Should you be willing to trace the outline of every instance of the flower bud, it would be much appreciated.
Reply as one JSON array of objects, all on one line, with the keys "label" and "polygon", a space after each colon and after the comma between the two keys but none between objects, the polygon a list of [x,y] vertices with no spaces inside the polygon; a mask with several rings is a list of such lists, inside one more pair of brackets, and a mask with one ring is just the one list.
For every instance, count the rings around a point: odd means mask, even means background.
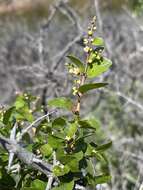
[{"label": "flower bud", "polygon": [[85,52],[88,53],[90,49],[90,47],[86,46],[84,49]]},{"label": "flower bud", "polygon": [[99,54],[98,56],[97,54],[96,59],[100,60],[100,58],[101,58]]},{"label": "flower bud", "polygon": [[91,43],[95,40],[93,38],[90,39]]},{"label": "flower bud", "polygon": [[93,31],[91,30],[89,30],[88,33],[89,36],[92,36],[93,35]]},{"label": "flower bud", "polygon": [[76,75],[78,75],[80,73],[79,68],[74,68],[74,72],[72,72]]},{"label": "flower bud", "polygon": [[65,140],[69,141],[71,138],[72,137],[67,136],[66,135]]},{"label": "flower bud", "polygon": [[71,69],[73,68],[69,69],[69,73],[73,74],[71,73],[73,73],[73,69]]},{"label": "flower bud", "polygon": [[86,46],[88,44],[88,40],[86,39],[84,39],[83,42]]},{"label": "flower bud", "polygon": [[79,84],[80,84],[80,80],[77,80],[76,83]]},{"label": "flower bud", "polygon": [[76,87],[71,88],[73,89],[73,95],[75,96],[76,95],[78,91]]},{"label": "flower bud", "polygon": [[90,59],[89,58],[88,63],[92,63],[92,59]]},{"label": "flower bud", "polygon": [[96,16],[94,16],[93,19],[93,21],[96,21]]},{"label": "flower bud", "polygon": [[97,29],[94,25],[93,30],[95,31]]}]

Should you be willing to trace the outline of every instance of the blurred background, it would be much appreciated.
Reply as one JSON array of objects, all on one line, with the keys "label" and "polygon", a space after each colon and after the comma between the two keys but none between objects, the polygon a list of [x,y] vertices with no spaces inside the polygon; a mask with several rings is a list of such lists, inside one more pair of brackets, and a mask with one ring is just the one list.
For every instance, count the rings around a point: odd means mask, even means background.
[{"label": "blurred background", "polygon": [[112,190],[142,190],[143,174],[143,0],[59,0],[0,0],[0,105],[7,105],[11,103],[15,96],[16,92],[28,92],[41,97],[43,105],[47,104],[48,98],[60,96],[69,96],[71,89],[71,79],[68,75],[65,67],[66,55],[70,54],[74,54],[83,59],[83,53],[82,38],[84,33],[87,29],[90,19],[95,15],[97,16],[97,35],[104,38],[106,47],[105,52],[106,56],[112,60],[113,64],[111,70],[98,79],[100,81],[108,81],[110,85],[106,89],[98,91],[94,94],[88,94],[83,103],[83,114],[95,117],[102,123],[101,128],[97,129],[97,140],[102,141],[109,139],[113,140],[113,145],[108,153],[109,163],[109,169],[112,176],[112,180],[110,184],[100,187],[101,189]]}]

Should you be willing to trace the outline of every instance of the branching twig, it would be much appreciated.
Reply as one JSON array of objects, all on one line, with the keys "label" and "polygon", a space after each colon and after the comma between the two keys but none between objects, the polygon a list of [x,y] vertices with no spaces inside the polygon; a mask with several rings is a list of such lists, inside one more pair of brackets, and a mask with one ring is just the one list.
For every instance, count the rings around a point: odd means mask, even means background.
[{"label": "branching twig", "polygon": [[45,115],[42,116],[38,118],[32,123],[27,127],[24,129],[23,130],[18,138],[18,141],[22,139],[23,135],[29,131],[33,126],[36,127],[34,125],[47,117],[56,112],[56,110],[54,110],[50,112]]},{"label": "branching twig", "polygon": [[[54,175],[53,177],[52,173],[48,180],[48,184],[47,185],[46,190],[50,190],[52,188],[52,184],[54,179]],[[56,154],[54,150],[53,155],[53,166],[51,167],[54,167],[55,166],[57,162],[56,158]]]},{"label": "branching twig", "polygon": [[[13,129],[11,130],[10,139],[11,140],[15,140],[16,136],[17,123],[17,121],[14,125]],[[14,157],[14,153],[10,151],[9,154],[8,168],[8,172],[11,168]]]}]

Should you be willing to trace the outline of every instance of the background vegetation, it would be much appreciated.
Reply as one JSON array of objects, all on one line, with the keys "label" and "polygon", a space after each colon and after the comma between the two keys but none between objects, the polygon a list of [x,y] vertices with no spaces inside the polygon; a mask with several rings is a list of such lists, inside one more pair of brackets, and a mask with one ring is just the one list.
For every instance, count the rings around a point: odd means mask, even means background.
[{"label": "background vegetation", "polygon": [[1,105],[7,107],[15,98],[15,92],[28,92],[34,95],[38,95],[42,98],[41,102],[45,109],[47,101],[53,97],[62,96],[69,96],[71,79],[67,74],[64,64],[68,60],[64,58],[69,52],[75,54],[83,60],[82,52],[83,50],[82,37],[85,30],[91,17],[96,14],[98,19],[97,34],[105,39],[105,55],[112,60],[113,65],[110,71],[98,78],[98,81],[107,80],[110,84],[108,88],[97,91],[94,95],[90,94],[86,97],[83,106],[83,114],[89,115],[98,118],[102,125],[97,131],[97,140],[100,143],[110,139],[113,143],[112,148],[108,151],[109,165],[109,169],[112,176],[111,184],[102,185],[102,189],[110,189],[137,190],[141,187],[143,175],[143,157],[142,142],[143,134],[142,130],[143,124],[143,119],[142,115],[143,109],[143,84],[142,86],[143,74],[142,64],[143,56],[143,29],[142,24],[143,20],[142,16],[143,0],[134,1],[134,0],[127,1],[108,0],[110,1],[101,0],[77,1],[73,0],[69,1],[52,1],[44,0],[39,4],[38,0],[34,3],[30,1],[23,0],[21,4],[16,1],[1,1],[0,8],[0,101]]}]

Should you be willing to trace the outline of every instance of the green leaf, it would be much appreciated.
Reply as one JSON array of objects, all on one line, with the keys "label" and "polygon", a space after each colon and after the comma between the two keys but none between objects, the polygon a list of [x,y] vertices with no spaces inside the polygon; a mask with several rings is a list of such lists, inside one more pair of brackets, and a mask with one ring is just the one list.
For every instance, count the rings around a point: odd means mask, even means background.
[{"label": "green leaf", "polygon": [[71,172],[79,172],[79,161],[75,158],[73,159],[67,164],[69,167]]},{"label": "green leaf", "polygon": [[19,95],[16,99],[16,101],[14,105],[16,108],[17,109],[19,109],[25,106],[26,105],[26,101],[25,101],[23,96],[21,95],[20,97]]},{"label": "green leaf", "polygon": [[94,177],[94,178],[96,186],[97,184],[101,184],[109,182],[111,180],[111,176],[109,175],[101,175]]},{"label": "green leaf", "polygon": [[87,172],[92,176],[94,176],[95,170],[94,172],[93,161],[91,159],[87,159]]},{"label": "green leaf", "polygon": [[75,148],[75,152],[77,152],[81,151],[85,152],[87,148],[87,143],[85,142],[83,137],[82,137],[76,141]]},{"label": "green leaf", "polygon": [[67,136],[70,138],[72,138],[75,134],[77,131],[77,129],[78,127],[76,123],[70,123],[68,128],[67,131]]},{"label": "green leaf", "polygon": [[96,152],[94,147],[92,147],[89,143],[86,151],[85,154],[85,156],[90,157],[94,157],[98,160],[101,161],[105,161],[103,156],[101,156],[103,155],[98,152]]},{"label": "green leaf", "polygon": [[82,120],[78,122],[81,128],[91,129],[96,130],[96,126],[95,125],[91,125],[88,121],[89,120]]},{"label": "green leaf", "polygon": [[63,166],[65,165],[56,165],[55,167],[54,165],[53,172],[55,175],[56,176],[62,176],[68,173],[69,173],[70,169],[68,166],[68,165]]},{"label": "green leaf", "polygon": [[45,190],[46,186],[46,183],[38,179],[37,179],[33,181],[32,180],[31,187],[31,188],[35,188],[35,190]]},{"label": "green leaf", "polygon": [[93,157],[92,156],[94,157],[93,153],[94,148],[89,144],[88,144],[85,154],[85,156],[89,157]]},{"label": "green leaf", "polygon": [[101,152],[106,150],[110,148],[112,145],[112,141],[111,141],[107,143],[99,146],[96,148],[94,149],[97,151],[101,151]]},{"label": "green leaf", "polygon": [[94,39],[92,43],[92,45],[99,46],[104,46],[104,40],[102,38],[98,37],[94,38]]},{"label": "green leaf", "polygon": [[97,131],[98,130],[100,129],[100,122],[96,119],[93,117],[88,117],[84,119],[88,120],[88,122],[91,126],[95,126]]},{"label": "green leaf", "polygon": [[81,151],[72,155],[78,160],[76,161],[80,161],[83,157],[83,152]]},{"label": "green leaf", "polygon": [[89,65],[87,72],[87,76],[90,78],[93,78],[98,76],[107,71],[112,64],[112,63],[109,59],[105,58],[104,58],[102,62],[99,64],[95,62],[92,63],[90,67]]},{"label": "green leaf", "polygon": [[52,127],[56,129],[60,129],[66,126],[66,120],[62,117],[58,117],[60,118],[57,118],[53,121],[52,126]]},{"label": "green leaf", "polygon": [[107,158],[105,161],[105,158],[102,153],[98,152],[97,153],[94,149],[92,152],[92,157],[94,157],[102,163],[105,162],[103,163],[107,162]]},{"label": "green leaf", "polygon": [[8,172],[4,169],[1,169],[2,173],[1,175],[2,175],[0,179],[0,189],[2,189],[3,190],[5,186],[5,189],[12,189],[10,190],[14,189],[15,185],[16,185],[16,181],[15,181],[14,177],[13,177],[7,173]]},{"label": "green leaf", "polygon": [[71,110],[72,106],[72,103],[70,99],[63,97],[59,97],[61,98],[56,98],[49,101],[48,104],[50,107],[54,107],[66,109]]},{"label": "green leaf", "polygon": [[79,161],[82,160],[83,156],[83,152],[81,150],[80,152],[69,155],[63,153],[62,152],[60,156],[60,149],[57,154],[57,157],[60,162],[64,164],[68,165],[68,168],[69,166],[71,172],[79,172]]},{"label": "green leaf", "polygon": [[14,116],[16,117],[16,119],[22,120],[26,120],[30,122],[31,122],[35,119],[34,118],[31,112],[30,113],[30,109],[26,106],[23,107],[16,112]]},{"label": "green leaf", "polygon": [[73,63],[79,68],[82,73],[84,70],[84,64],[76,57],[72,55],[68,55],[70,56],[67,56],[72,62]]},{"label": "green leaf", "polygon": [[52,190],[73,190],[74,186],[74,181],[72,181],[68,183],[62,183],[60,186],[52,188]]},{"label": "green leaf", "polygon": [[62,140],[57,137],[50,135],[48,137],[48,144],[54,149],[58,148],[58,147],[62,146]]},{"label": "green leaf", "polygon": [[78,90],[82,93],[86,93],[87,91],[99,88],[103,87],[109,84],[107,83],[92,83],[94,84],[90,83],[92,84],[87,84],[80,86]]},{"label": "green leaf", "polygon": [[3,122],[6,126],[7,125],[12,114],[15,109],[15,107],[12,107],[8,109],[5,113],[3,118]]},{"label": "green leaf", "polygon": [[75,157],[71,155],[64,155],[62,156],[58,155],[59,159],[62,164],[69,164],[73,159],[74,161]]},{"label": "green leaf", "polygon": [[51,155],[53,150],[51,146],[48,144],[44,144],[46,145],[41,146],[40,150],[42,154],[42,155],[46,156],[50,156]]},{"label": "green leaf", "polygon": [[101,184],[109,182],[111,180],[111,176],[107,174],[103,174],[98,176],[93,177],[90,173],[88,173],[87,178],[89,184],[94,187],[99,184]]}]

